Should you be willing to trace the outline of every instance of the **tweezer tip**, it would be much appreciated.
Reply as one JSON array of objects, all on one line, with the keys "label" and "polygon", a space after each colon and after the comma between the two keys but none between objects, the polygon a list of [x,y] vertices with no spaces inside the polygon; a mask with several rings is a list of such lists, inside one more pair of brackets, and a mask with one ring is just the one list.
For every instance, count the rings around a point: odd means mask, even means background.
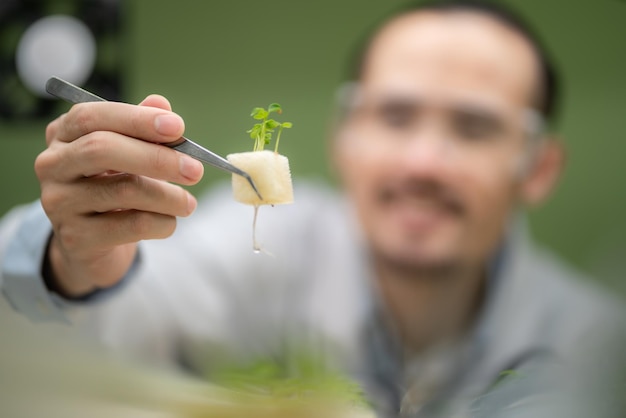
[{"label": "tweezer tip", "polygon": [[261,201],[263,198],[257,188],[249,174],[245,176],[247,177],[246,178],[253,189]]}]

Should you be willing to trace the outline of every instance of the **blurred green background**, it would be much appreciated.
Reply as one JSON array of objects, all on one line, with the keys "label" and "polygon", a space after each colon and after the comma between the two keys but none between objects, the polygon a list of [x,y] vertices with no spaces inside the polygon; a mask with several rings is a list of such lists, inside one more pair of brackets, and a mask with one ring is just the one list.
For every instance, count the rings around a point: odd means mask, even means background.
[{"label": "blurred green background", "polygon": [[[169,98],[177,112],[185,118],[187,136],[223,155],[247,149],[252,145],[245,132],[251,125],[249,114],[252,107],[279,101],[285,110],[283,119],[293,121],[295,126],[281,141],[281,152],[289,156],[295,176],[330,178],[325,156],[327,131],[332,113],[334,91],[341,79],[347,55],[360,34],[383,14],[402,2],[362,0],[319,0],[312,2],[285,0],[194,1],[130,0],[122,2],[124,34],[120,51],[123,55],[124,95],[126,101],[137,102],[150,93],[160,93]],[[509,2],[534,24],[557,60],[567,88],[564,112],[559,131],[568,147],[568,166],[560,187],[548,203],[530,214],[534,236],[578,267],[593,274],[604,283],[623,292],[626,288],[623,278],[626,268],[626,191],[623,185],[626,168],[626,0],[558,1],[519,0]],[[33,160],[45,146],[44,133],[46,121],[36,123],[0,123],[0,215],[16,204],[28,202],[38,197],[38,184],[33,171]],[[228,179],[223,173],[207,168],[205,180],[192,190],[197,194],[218,179]]]}]

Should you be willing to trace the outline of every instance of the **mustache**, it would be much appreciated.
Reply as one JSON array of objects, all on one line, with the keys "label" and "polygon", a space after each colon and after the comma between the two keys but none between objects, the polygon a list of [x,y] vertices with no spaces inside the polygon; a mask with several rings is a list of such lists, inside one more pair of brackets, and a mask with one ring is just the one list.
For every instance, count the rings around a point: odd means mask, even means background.
[{"label": "mustache", "polygon": [[466,213],[466,206],[461,196],[457,191],[450,188],[435,180],[425,179],[408,178],[399,181],[389,182],[382,185],[377,192],[377,199],[381,202],[387,204],[401,199],[405,199],[409,198],[413,199],[417,198],[429,201],[452,213],[456,215],[462,215]]}]

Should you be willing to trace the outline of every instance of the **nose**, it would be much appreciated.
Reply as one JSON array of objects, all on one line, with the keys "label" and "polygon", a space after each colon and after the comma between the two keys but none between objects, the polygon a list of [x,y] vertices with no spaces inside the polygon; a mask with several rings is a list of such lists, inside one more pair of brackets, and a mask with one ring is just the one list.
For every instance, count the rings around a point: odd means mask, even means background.
[{"label": "nose", "polygon": [[454,156],[453,144],[435,129],[424,129],[408,138],[404,144],[405,146],[400,155],[399,168],[414,175],[438,177],[445,174],[451,166],[452,160]]}]

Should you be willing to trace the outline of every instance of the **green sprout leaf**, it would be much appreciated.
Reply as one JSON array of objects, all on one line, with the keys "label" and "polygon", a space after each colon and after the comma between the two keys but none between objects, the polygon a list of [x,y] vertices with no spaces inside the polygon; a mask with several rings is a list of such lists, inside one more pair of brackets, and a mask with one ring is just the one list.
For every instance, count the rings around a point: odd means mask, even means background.
[{"label": "green sprout leaf", "polygon": [[292,128],[292,126],[293,126],[291,122],[284,122],[281,124],[282,128]]},{"label": "green sprout leaf", "polygon": [[248,130],[247,133],[249,133],[251,138],[254,139],[255,139],[259,136],[261,129],[261,124],[259,123],[260,124],[255,124],[252,129]]},{"label": "green sprout leaf", "polygon": [[269,105],[268,109],[268,113],[276,112],[276,113],[280,114],[282,113],[282,109],[279,103],[273,103]]},{"label": "green sprout leaf", "polygon": [[281,125],[281,124],[273,119],[269,119],[265,121],[266,130],[267,129],[274,129]]},{"label": "green sprout leaf", "polygon": [[262,108],[257,107],[252,110],[251,115],[254,119],[261,120],[266,119],[268,115],[268,111]]}]

